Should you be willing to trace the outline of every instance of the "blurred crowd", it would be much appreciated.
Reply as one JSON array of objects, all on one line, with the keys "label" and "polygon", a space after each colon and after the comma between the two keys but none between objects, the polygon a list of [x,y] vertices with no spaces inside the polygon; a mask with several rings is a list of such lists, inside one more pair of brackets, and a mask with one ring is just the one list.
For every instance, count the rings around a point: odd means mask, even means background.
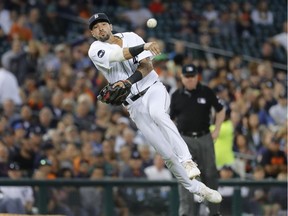
[{"label": "blurred crowd", "polygon": [[[89,17],[100,8],[120,12],[116,14],[108,14],[116,28],[134,31],[148,41],[156,40],[161,46],[163,53],[153,59],[154,67],[170,93],[182,86],[179,77],[182,65],[192,63],[198,66],[201,73],[201,82],[211,87],[223,102],[227,110],[226,117],[215,145],[216,160],[219,171],[219,178],[226,179],[238,177],[258,180],[268,178],[283,180],[287,178],[287,70],[274,67],[275,62],[287,64],[287,17],[280,19],[281,14],[272,13],[268,6],[269,1],[250,2],[220,1],[225,8],[217,9],[213,1],[203,3],[203,11],[194,12],[192,1],[179,1],[180,12],[173,7],[174,1],[150,0],[152,1],[124,0],[99,1],[95,0],[52,0],[32,1],[18,0],[10,1],[0,0],[0,51],[1,55],[0,80],[0,177],[7,177],[17,179],[25,177],[37,179],[73,178],[100,179],[105,177],[116,178],[126,178],[171,179],[172,177],[161,159],[149,145],[130,119],[124,107],[120,106],[110,106],[97,101],[97,94],[107,82],[92,64],[87,55],[89,45],[93,42],[86,22]],[[267,37],[256,51],[263,61],[245,61],[240,52],[230,58],[205,51],[216,37],[227,38],[224,40],[256,39],[253,43],[259,43],[253,24],[272,26],[279,30],[273,36]],[[176,20],[174,32],[161,32],[170,35],[177,33],[181,39],[171,44],[145,27],[147,18],[170,16]],[[80,205],[82,201],[72,200],[70,195],[77,192],[72,189],[67,188],[62,191],[51,191],[48,207],[50,212],[72,214],[73,210],[62,204],[67,202],[74,206]],[[260,192],[255,189],[258,193],[251,190],[244,195],[259,204],[271,205],[265,211],[276,212],[287,207],[281,196],[284,190],[276,191],[272,202],[265,191]],[[92,208],[91,198],[87,194],[92,191],[96,199],[101,200],[103,191],[99,188],[94,190],[84,189],[78,195],[86,206],[86,215],[98,215],[99,207]],[[37,199],[37,190],[33,192],[26,188],[22,188],[28,196],[11,209],[31,213]],[[127,205],[130,201],[124,199],[121,191],[115,191],[115,201],[119,215],[128,215]],[[201,44],[202,49],[197,51],[187,47],[182,39]],[[223,196],[231,197],[233,193],[227,187],[222,189]],[[246,211],[261,211],[253,204],[247,207]],[[19,192],[8,192],[0,186],[1,193],[11,194],[11,198]],[[284,58],[278,52],[282,49],[286,50]],[[167,188],[161,188],[162,195],[167,192]],[[157,27],[161,28],[161,21]],[[136,194],[138,200],[140,195]]]}]

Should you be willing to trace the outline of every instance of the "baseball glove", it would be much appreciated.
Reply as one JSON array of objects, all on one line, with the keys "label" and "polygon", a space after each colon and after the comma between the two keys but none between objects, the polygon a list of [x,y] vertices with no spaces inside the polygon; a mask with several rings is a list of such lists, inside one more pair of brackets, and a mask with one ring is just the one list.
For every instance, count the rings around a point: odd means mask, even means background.
[{"label": "baseball glove", "polygon": [[115,83],[112,84],[108,84],[102,89],[97,97],[101,102],[113,105],[121,105],[125,100],[129,94],[130,92],[131,86],[132,86],[130,82],[126,80],[120,80]]}]

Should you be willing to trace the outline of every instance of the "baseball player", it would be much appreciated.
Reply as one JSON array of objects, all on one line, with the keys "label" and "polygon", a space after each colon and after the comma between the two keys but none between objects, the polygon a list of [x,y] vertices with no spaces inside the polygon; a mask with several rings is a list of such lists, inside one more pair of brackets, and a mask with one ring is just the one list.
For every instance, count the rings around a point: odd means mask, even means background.
[{"label": "baseball player", "polygon": [[148,141],[163,158],[167,166],[181,184],[192,193],[194,193],[211,202],[216,203],[221,202],[222,198],[218,192],[209,188],[201,182],[196,180],[195,177],[200,175],[200,171],[192,160],[187,146],[167,112],[170,105],[170,97],[164,85],[160,82],[157,74],[154,70],[151,61],[151,57],[160,53],[158,44],[154,42],[145,43],[141,37],[132,32],[128,32],[112,34],[112,25],[106,14],[102,13],[98,13],[89,18],[89,26],[92,35],[96,40],[91,45],[88,52],[90,58],[96,67],[104,76],[110,84],[107,88],[103,89],[98,98],[103,102],[115,105],[122,105],[126,107],[132,119]]}]

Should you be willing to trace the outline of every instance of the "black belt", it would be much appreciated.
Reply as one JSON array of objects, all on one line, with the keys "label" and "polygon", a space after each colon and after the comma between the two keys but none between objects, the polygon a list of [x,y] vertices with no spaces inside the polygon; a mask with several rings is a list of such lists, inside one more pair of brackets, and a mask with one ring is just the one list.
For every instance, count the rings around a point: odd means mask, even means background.
[{"label": "black belt", "polygon": [[207,134],[211,132],[208,130],[203,130],[205,131],[191,132],[180,132],[181,135],[187,136],[191,137],[198,138]]},{"label": "black belt", "polygon": [[[149,88],[149,87],[144,90],[138,93],[138,94],[131,97],[129,98],[133,101],[135,101],[145,94]],[[123,104],[125,106],[129,105],[130,104],[126,101],[124,101]]]},{"label": "black belt", "polygon": [[[135,101],[144,95],[151,86],[148,87],[142,91],[138,93],[138,94],[133,96],[128,99],[130,99],[134,102]],[[126,101],[124,101],[123,104],[125,106],[129,105],[130,104]],[[155,81],[152,85],[156,83],[158,81]]]}]

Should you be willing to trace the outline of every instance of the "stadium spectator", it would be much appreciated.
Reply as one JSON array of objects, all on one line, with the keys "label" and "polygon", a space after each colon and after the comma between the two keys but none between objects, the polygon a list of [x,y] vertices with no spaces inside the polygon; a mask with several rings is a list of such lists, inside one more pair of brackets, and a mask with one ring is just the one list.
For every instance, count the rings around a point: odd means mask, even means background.
[{"label": "stadium spectator", "polygon": [[103,151],[104,166],[105,176],[114,178],[118,176],[119,174],[119,170],[117,162],[116,154],[113,147],[114,147],[111,142],[111,140],[105,139],[103,142]]},{"label": "stadium spectator", "polygon": [[[15,133],[15,138],[17,143],[18,140],[19,150],[18,148],[12,160],[18,163],[23,173],[23,176],[26,176],[31,177],[33,172],[35,168],[35,163],[34,165],[35,159],[35,152],[33,152],[32,146],[28,139],[23,137],[19,137],[17,141],[17,130],[22,130],[18,132],[25,133],[25,130],[20,128],[19,129],[15,128],[14,127]],[[18,125],[16,126],[17,127],[18,127]],[[19,125],[20,126],[21,128],[21,125]]]},{"label": "stadium spectator", "polygon": [[[28,211],[28,207],[32,207],[31,204],[33,204],[33,192],[31,188],[29,187],[12,187],[7,186],[5,187],[0,187],[1,200],[0,201],[0,212],[5,213],[23,214],[27,213],[24,205],[27,203],[27,209]],[[21,178],[21,171],[19,165],[16,163],[10,163],[8,169],[8,177],[15,180]],[[26,194],[27,192],[27,196],[28,200],[25,200],[24,194]]]},{"label": "stadium spectator", "polygon": [[287,172],[287,157],[284,151],[280,150],[280,140],[277,138],[273,137],[269,144],[266,147],[266,149],[264,149],[259,161],[262,166],[264,167],[265,171],[265,177],[267,177],[276,178],[279,173],[283,172]]},{"label": "stadium spectator", "polygon": [[68,27],[65,23],[63,19],[59,17],[56,6],[52,3],[48,4],[50,5],[47,5],[43,20],[42,18],[41,20],[41,24],[43,27],[43,28],[45,35],[53,40],[58,40],[55,38],[59,37],[58,38],[64,37],[66,36],[67,28]]},{"label": "stadium spectator", "polygon": [[144,169],[148,167],[148,166],[152,166],[153,164],[153,159],[155,156],[153,155],[155,155],[153,151],[151,150],[151,146],[148,145],[148,144],[140,143],[142,144],[138,144],[137,149],[143,162],[142,165],[142,166]]},{"label": "stadium spectator", "polygon": [[159,15],[160,13],[160,15],[164,13],[166,9],[166,6],[164,2],[161,1],[163,0],[151,0],[149,4],[148,5],[149,10],[155,15]]},{"label": "stadium spectator", "polygon": [[17,21],[16,22],[12,24],[9,34],[10,38],[13,40],[20,40],[26,42],[30,41],[32,38],[33,37],[32,32],[27,26],[27,18],[26,14],[22,14],[17,17]]},{"label": "stadium spectator", "polygon": [[129,165],[123,172],[124,173],[120,173],[120,177],[127,178],[145,178],[147,177],[142,166],[142,160],[139,153],[138,152],[134,152],[131,156],[130,160]]},{"label": "stadium spectator", "polygon": [[247,1],[245,2],[244,2],[241,9],[242,9],[237,20],[236,27],[237,35],[238,35],[243,38],[248,38],[254,35],[253,25],[251,17],[251,13],[252,5]]},{"label": "stadium spectator", "polygon": [[260,57],[265,60],[267,61],[274,62],[278,62],[276,61],[280,62],[279,61],[275,55],[275,51],[271,42],[269,41],[267,41],[263,43],[261,47],[261,51],[260,55],[261,55]]},{"label": "stadium spectator", "polygon": [[[266,213],[269,207],[270,209],[269,204],[267,198],[268,189],[267,188],[255,187],[251,187],[247,199],[248,197],[248,200],[246,204],[245,202],[244,208],[247,213],[251,213],[253,214],[260,215],[264,214],[265,216],[265,211]],[[265,171],[264,169],[260,164],[253,169],[252,178],[254,180],[263,180],[265,177]]]},{"label": "stadium spectator", "polygon": [[[235,157],[233,151],[233,145],[234,129],[233,124],[231,120],[229,111],[226,110],[226,115],[219,132],[219,135],[214,144],[215,152],[215,161],[217,169],[219,169],[225,165],[230,165],[230,166],[234,164]],[[216,126],[212,125],[210,127],[210,131],[213,131],[215,127]]]},{"label": "stadium spectator", "polygon": [[282,126],[286,124],[287,122],[288,117],[287,112],[288,107],[287,104],[287,93],[284,92],[280,94],[277,100],[277,104],[270,107],[272,108],[269,109],[269,113],[273,120],[277,126]]},{"label": "stadium spectator", "polygon": [[229,10],[230,17],[233,22],[236,22],[240,14],[240,10],[239,3],[236,1],[232,1],[229,6],[228,12]]},{"label": "stadium spectator", "polygon": [[[141,206],[142,205],[137,204],[139,200],[140,201],[145,199],[145,190],[146,189],[135,186],[129,186],[125,187],[121,187],[120,192],[124,199],[128,205],[130,211],[138,212],[139,215],[143,209],[144,212],[145,207]],[[131,156],[129,163],[129,166],[124,169],[122,173],[119,173],[119,177],[125,179],[130,179],[128,178],[137,179],[141,179],[145,178],[146,179],[147,177],[142,166],[142,161],[139,153],[138,152],[134,152]]]},{"label": "stadium spectator", "polygon": [[[154,165],[149,166],[144,169],[144,171],[147,177],[147,179],[154,180],[170,180],[173,178],[172,174],[165,166],[165,164],[162,158],[159,154],[156,153],[154,157],[153,164]],[[167,197],[168,194],[167,194],[170,190],[170,188],[168,187],[161,187],[160,189],[162,197],[163,198]]]},{"label": "stadium spectator", "polygon": [[41,26],[40,19],[40,15],[41,11],[36,7],[34,7],[29,10],[27,20],[27,24],[26,24],[29,29],[30,29],[32,33],[32,37],[36,40],[40,40],[44,38],[45,36],[42,25]]},{"label": "stadium spectator", "polygon": [[[234,188],[230,186],[220,186],[219,189],[218,189],[221,194],[223,198],[223,200],[221,204],[220,210],[223,215],[232,215],[232,197],[234,192]],[[239,176],[231,166],[223,166],[219,171],[220,179],[227,180],[231,179],[236,178]],[[249,191],[247,188],[243,187],[241,189],[241,194],[242,198],[245,197],[243,198],[247,197]]]},{"label": "stadium spectator", "polygon": [[266,127],[271,128],[272,125],[273,127],[274,122],[270,115],[269,116],[269,112],[265,110],[265,103],[266,103],[264,98],[262,94],[259,94],[256,99],[252,105],[251,106],[252,111],[257,113],[258,114],[259,122],[259,126],[264,125]]},{"label": "stadium spectator", "polygon": [[[80,195],[81,205],[83,209],[83,216],[89,216],[91,215],[98,216],[102,215],[104,211],[103,207],[104,197],[104,192],[103,187],[81,187],[80,190]],[[99,166],[101,167],[96,167],[92,170],[90,178],[92,180],[96,180],[103,179],[105,175],[103,167]],[[97,202],[94,201],[97,200]]]},{"label": "stadium spectator", "polygon": [[131,24],[132,28],[141,27],[141,26],[143,27],[148,19],[153,17],[152,13],[149,10],[149,9],[143,6],[140,0],[134,0],[128,5],[131,7],[119,15],[119,18],[124,21],[129,22],[127,23]]},{"label": "stadium spectator", "polygon": [[0,141],[0,177],[7,177],[8,175],[9,161],[8,163],[9,157],[9,153],[8,149],[5,145],[5,144],[1,139]]},{"label": "stadium spectator", "polygon": [[132,152],[129,146],[125,145],[124,145],[120,147],[120,150],[118,154],[118,161],[119,173],[123,173],[127,168],[128,167],[129,167],[130,160],[132,153]]},{"label": "stadium spectator", "polygon": [[3,104],[5,100],[10,99],[17,105],[21,105],[22,104],[22,100],[20,96],[20,91],[17,80],[14,74],[9,71],[5,68],[4,67],[0,67],[0,104]]},{"label": "stadium spectator", "polygon": [[105,133],[105,129],[101,128],[100,126],[92,125],[89,131],[88,137],[88,141],[92,144],[93,149],[93,153],[95,154],[102,153],[103,149],[102,143],[104,140]]},{"label": "stadium spectator", "polygon": [[260,126],[259,123],[259,115],[258,117],[257,113],[249,113],[248,118],[248,123],[247,140],[248,144],[253,152],[257,152],[262,146],[261,137],[263,136],[263,132],[265,128],[264,126]]},{"label": "stadium spectator", "polygon": [[[255,160],[253,160],[253,156],[255,153],[252,148],[248,143],[247,138],[246,136],[240,133],[238,134],[236,134],[234,144],[234,150],[236,158],[237,158],[242,161],[242,162],[244,165],[244,173],[251,173],[252,170],[255,162]],[[238,174],[243,173],[242,169],[237,172],[240,173]]]},{"label": "stadium spectator", "polygon": [[208,23],[213,23],[218,17],[218,11],[216,10],[214,5],[213,2],[208,2],[207,4],[206,2],[205,9],[203,11],[203,16],[210,22]]},{"label": "stadium spectator", "polygon": [[[189,23],[190,26],[193,31],[193,32],[197,32],[197,28],[201,19],[201,15],[197,13],[194,7],[193,2],[188,0],[185,0],[180,3],[181,5],[180,10],[181,8],[181,16],[184,20],[186,18]],[[174,16],[179,17],[179,15],[177,11],[175,11],[176,15],[175,13]]]},{"label": "stadium spectator", "polygon": [[232,38],[236,37],[236,32],[235,23],[231,20],[229,12],[227,10],[223,10],[225,11],[220,12],[219,18],[214,22],[213,26],[216,30],[217,32],[215,33],[221,37],[226,38]]},{"label": "stadium spectator", "polygon": [[2,114],[6,116],[8,119],[8,123],[11,125],[16,121],[18,120],[20,116],[18,112],[17,114],[17,108],[13,100],[8,98],[4,102],[3,100],[2,107]]},{"label": "stadium spectator", "polygon": [[[1,134],[1,142],[7,147],[8,153],[8,160],[11,161],[12,161],[15,156],[15,155],[18,150],[18,146],[17,146],[15,141],[14,132],[13,133],[12,129],[7,128],[4,130],[6,131]],[[3,116],[2,119],[4,118]]]},{"label": "stadium spectator", "polygon": [[258,4],[257,8],[253,10],[251,14],[251,18],[254,24],[268,25],[272,25],[274,20],[274,18],[273,14],[268,8],[268,4],[266,0],[260,0],[258,3]]},{"label": "stadium spectator", "polygon": [[[1,186],[0,189],[4,197],[4,199],[9,199],[11,203],[16,202],[18,201],[16,200],[20,200],[21,204],[24,208],[24,212],[28,214],[32,213],[32,208],[34,204],[34,197],[33,190],[31,186]],[[9,164],[8,173],[8,177],[13,180],[18,180],[22,178],[22,173],[20,167],[17,163],[14,162]],[[17,211],[16,208],[15,211]],[[22,212],[17,212],[20,213]]]},{"label": "stadium spectator", "polygon": [[[268,193],[268,200],[272,205],[270,209],[271,214],[285,214],[287,211],[287,188],[275,187],[271,187],[271,188]],[[282,172],[278,174],[277,179],[277,180],[281,181],[285,181],[287,178],[287,172]]]},{"label": "stadium spectator", "polygon": [[10,31],[11,25],[12,27],[12,22],[10,14],[10,11],[5,8],[5,3],[6,2],[2,1],[0,3],[0,28],[4,30],[5,35],[8,35]]},{"label": "stadium spectator", "polygon": [[286,51],[287,53],[288,51],[288,47],[287,42],[288,38],[287,33],[288,35],[288,23],[286,20],[283,24],[283,31],[281,33],[274,35],[271,39],[273,43],[277,46],[282,46]]}]

